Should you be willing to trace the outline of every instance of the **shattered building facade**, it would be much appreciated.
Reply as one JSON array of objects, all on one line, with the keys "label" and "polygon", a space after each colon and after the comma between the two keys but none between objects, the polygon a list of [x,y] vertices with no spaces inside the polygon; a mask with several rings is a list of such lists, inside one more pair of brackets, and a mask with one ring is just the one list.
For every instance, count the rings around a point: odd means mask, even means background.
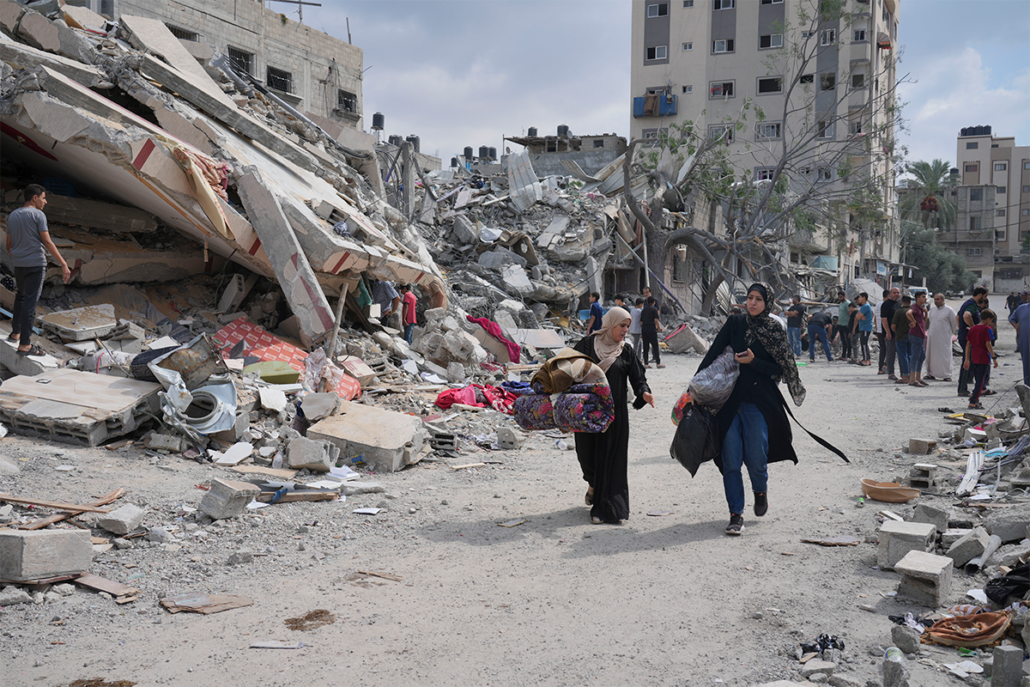
[{"label": "shattered building facade", "polygon": [[[122,14],[151,18],[163,22],[189,52],[202,61],[212,59],[216,50],[225,56],[237,72],[249,74],[300,111],[314,114],[356,129],[362,130],[362,89],[363,51],[350,43],[299,23],[266,7],[258,0],[119,0],[95,3],[97,12],[107,9],[108,18],[117,21]],[[90,0],[79,0],[68,5],[90,5]]]},{"label": "shattered building facade", "polygon": [[[633,0],[630,139],[657,137],[674,123],[694,122],[710,136],[725,136],[741,170],[758,181],[769,178],[777,163],[777,147],[790,132],[801,130],[798,122],[778,120],[786,90],[784,79],[792,75],[771,72],[770,61],[790,47],[788,41],[809,36],[793,31],[808,19],[801,14],[807,3],[713,1],[682,3]],[[841,185],[850,182],[840,171],[846,167],[868,170],[868,176],[882,181],[874,191],[881,199],[887,215],[865,224],[844,207],[824,213],[837,219],[824,222],[813,231],[799,231],[789,239],[789,267],[806,285],[827,287],[864,276],[886,282],[900,261],[900,226],[894,215],[895,195],[888,140],[871,142],[862,139],[866,132],[891,125],[893,114],[880,92],[890,93],[896,82],[896,52],[900,7],[899,0],[877,0],[856,4],[854,21],[821,21],[818,26],[819,55],[813,61],[813,73],[799,76],[812,91],[811,101],[821,123],[816,145],[828,148],[846,142],[860,142],[842,164],[820,166],[815,160],[792,172],[811,183]],[[739,132],[726,132],[726,122],[738,113],[746,97],[769,116]]]}]

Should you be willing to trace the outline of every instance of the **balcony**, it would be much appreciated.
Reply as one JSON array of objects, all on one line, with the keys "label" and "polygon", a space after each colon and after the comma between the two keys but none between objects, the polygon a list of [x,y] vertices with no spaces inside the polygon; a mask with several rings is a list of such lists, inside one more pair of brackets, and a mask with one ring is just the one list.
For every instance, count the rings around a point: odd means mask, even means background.
[{"label": "balcony", "polygon": [[677,113],[677,95],[661,93],[659,94],[650,94],[645,96],[633,98],[633,118],[648,117],[658,117],[675,116]]}]

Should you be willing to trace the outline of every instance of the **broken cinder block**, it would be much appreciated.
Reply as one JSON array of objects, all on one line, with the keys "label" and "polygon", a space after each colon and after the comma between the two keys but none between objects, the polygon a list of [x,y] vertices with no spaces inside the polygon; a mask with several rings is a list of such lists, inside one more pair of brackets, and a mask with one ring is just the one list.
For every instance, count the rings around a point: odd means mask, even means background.
[{"label": "broken cinder block", "polygon": [[990,540],[990,536],[984,528],[978,527],[953,543],[948,549],[945,555],[954,561],[955,567],[961,567],[984,552]]},{"label": "broken cinder block", "polygon": [[203,496],[198,508],[214,520],[230,518],[239,516],[245,511],[246,507],[261,491],[258,487],[249,483],[231,480],[213,479],[210,485],[210,490]]},{"label": "broken cinder block", "polygon": [[290,439],[286,452],[286,460],[290,469],[306,469],[319,472],[328,472],[335,464],[340,454],[340,448],[328,441],[318,441],[302,437]]},{"label": "broken cinder block", "polygon": [[370,406],[342,401],[339,413],[329,417],[310,427],[307,433],[308,438],[332,442],[348,457],[362,455],[366,463],[375,466],[377,470],[396,471],[414,462],[423,449],[427,433],[421,420],[413,416]]},{"label": "broken cinder block", "polygon": [[933,524],[938,533],[943,533],[948,529],[949,515],[947,510],[929,504],[921,503],[916,505],[910,522]]},{"label": "broken cinder block", "polygon": [[925,523],[886,521],[879,530],[879,545],[877,557],[877,563],[881,569],[894,569],[896,563],[912,551],[925,552],[932,552],[936,537],[936,529],[933,525]]},{"label": "broken cinder block", "polygon": [[115,534],[124,535],[136,529],[142,522],[146,512],[145,510],[132,504],[128,504],[101,516],[97,520],[97,525],[102,528]]},{"label": "broken cinder block", "polygon": [[16,582],[26,582],[78,574],[87,570],[92,561],[93,551],[90,531],[81,529],[54,529],[50,530],[0,530],[0,579]]},{"label": "broken cinder block", "polygon": [[936,440],[926,439],[910,438],[909,443],[908,452],[912,454],[921,455],[927,455],[936,449],[937,444]]},{"label": "broken cinder block", "polygon": [[933,608],[941,606],[947,599],[951,592],[953,563],[951,558],[935,555],[921,551],[911,550],[893,568],[903,576],[898,588],[898,595],[909,598],[923,605]]},{"label": "broken cinder block", "polygon": [[936,474],[939,466],[932,464],[918,463],[913,466],[907,480],[909,487],[920,489],[930,489],[934,487],[936,483]]}]

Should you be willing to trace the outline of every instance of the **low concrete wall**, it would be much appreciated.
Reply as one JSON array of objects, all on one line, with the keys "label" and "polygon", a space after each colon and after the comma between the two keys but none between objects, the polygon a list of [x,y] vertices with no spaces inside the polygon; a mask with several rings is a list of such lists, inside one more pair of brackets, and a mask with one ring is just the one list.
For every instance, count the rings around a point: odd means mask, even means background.
[{"label": "low concrete wall", "polygon": [[585,173],[592,175],[598,171],[618,157],[613,151],[600,149],[596,150],[531,154],[532,165],[537,175],[541,177],[551,175],[568,176],[568,172],[561,164],[561,160],[572,160],[578,163]]}]

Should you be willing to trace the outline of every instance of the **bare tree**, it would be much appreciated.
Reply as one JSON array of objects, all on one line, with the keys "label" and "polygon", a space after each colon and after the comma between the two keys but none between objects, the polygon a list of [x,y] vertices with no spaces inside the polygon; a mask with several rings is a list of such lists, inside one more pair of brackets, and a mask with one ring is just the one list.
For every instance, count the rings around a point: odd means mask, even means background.
[{"label": "bare tree", "polygon": [[[745,279],[768,278],[780,292],[795,284],[789,270],[789,242],[804,232],[824,232],[840,251],[850,234],[860,243],[887,228],[892,216],[888,206],[896,166],[900,161],[894,140],[900,123],[895,77],[896,53],[891,45],[866,64],[839,59],[847,67],[818,73],[818,58],[827,51],[850,50],[849,42],[841,40],[862,17],[844,10],[841,0],[802,0],[796,24],[782,27],[783,48],[773,51],[764,63],[770,76],[761,83],[773,93],[782,93],[781,104],[771,115],[746,98],[737,112],[704,129],[693,121],[673,125],[655,139],[633,139],[627,152],[625,200],[645,229],[650,267],[661,275],[669,250],[684,243],[705,259],[713,273],[702,302],[702,313],[710,312],[720,284],[741,281],[730,269],[738,259],[744,265]],[[647,174],[653,192],[648,200],[635,198],[629,179],[634,172]],[[722,226],[714,226],[710,218],[698,218],[698,207],[722,206]],[[682,209],[686,225],[676,229],[663,220],[664,209]]]}]

